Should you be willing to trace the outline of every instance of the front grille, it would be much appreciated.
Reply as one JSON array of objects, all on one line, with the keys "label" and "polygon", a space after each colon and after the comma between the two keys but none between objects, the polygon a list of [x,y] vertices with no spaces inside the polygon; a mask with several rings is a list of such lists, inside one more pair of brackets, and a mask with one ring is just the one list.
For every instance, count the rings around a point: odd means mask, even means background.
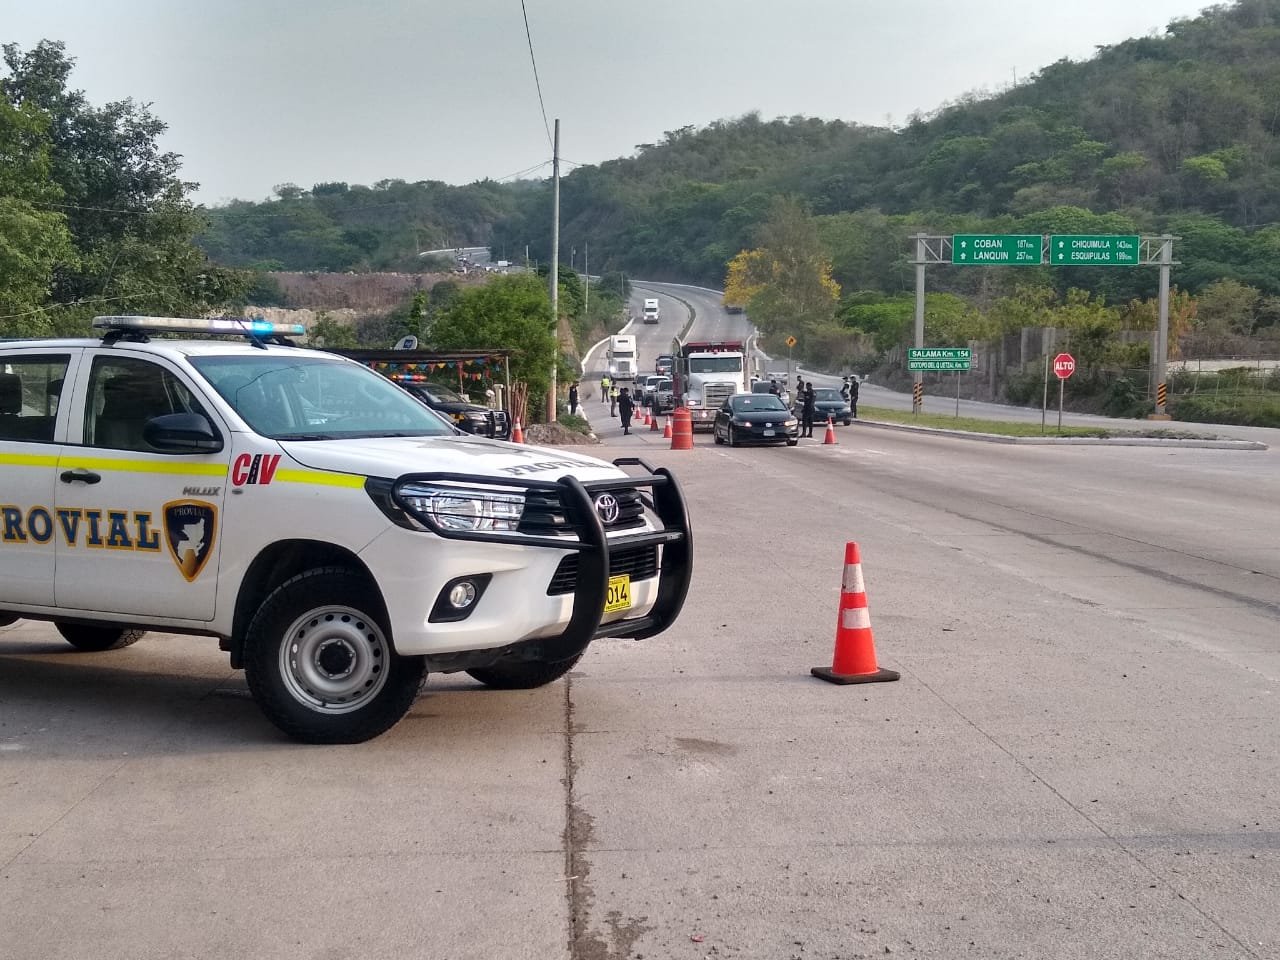
[{"label": "front grille", "polygon": [[[610,575],[629,575],[632,581],[648,580],[658,575],[658,548],[653,545],[619,551],[610,555]],[[551,580],[547,590],[547,595],[562,595],[575,592],[577,584],[579,554],[575,553],[563,558]]]},{"label": "front grille", "polygon": [[704,391],[704,407],[718,407],[734,393],[734,385],[721,383],[706,384]]},{"label": "front grille", "polygon": [[[572,532],[572,526],[558,494],[553,491],[531,490],[526,493],[524,512],[518,529],[521,533],[544,536]],[[618,501],[619,509],[617,520],[604,525],[607,531],[632,528],[644,525],[644,507],[639,489],[630,488],[610,491]]]}]

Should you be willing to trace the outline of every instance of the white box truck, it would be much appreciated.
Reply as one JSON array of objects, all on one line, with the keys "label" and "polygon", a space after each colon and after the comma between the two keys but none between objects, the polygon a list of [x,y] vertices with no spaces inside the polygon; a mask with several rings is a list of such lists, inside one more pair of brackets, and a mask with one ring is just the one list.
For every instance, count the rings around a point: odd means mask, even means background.
[{"label": "white box truck", "polygon": [[643,302],[642,319],[645,324],[657,324],[659,321],[659,302],[657,298],[646,298]]},{"label": "white box truck", "polygon": [[616,381],[634,381],[637,373],[637,356],[636,337],[632,335],[614,335],[609,338],[608,353],[607,357],[609,374]]}]

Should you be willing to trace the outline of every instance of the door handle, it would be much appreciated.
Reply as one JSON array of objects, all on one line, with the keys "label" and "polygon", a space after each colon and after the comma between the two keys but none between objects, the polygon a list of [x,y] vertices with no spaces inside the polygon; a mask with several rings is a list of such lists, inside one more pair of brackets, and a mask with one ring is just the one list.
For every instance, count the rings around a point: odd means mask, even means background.
[{"label": "door handle", "polygon": [[65,470],[60,475],[60,480],[65,483],[74,483],[78,482],[91,485],[99,483],[102,477],[98,473],[83,469]]}]

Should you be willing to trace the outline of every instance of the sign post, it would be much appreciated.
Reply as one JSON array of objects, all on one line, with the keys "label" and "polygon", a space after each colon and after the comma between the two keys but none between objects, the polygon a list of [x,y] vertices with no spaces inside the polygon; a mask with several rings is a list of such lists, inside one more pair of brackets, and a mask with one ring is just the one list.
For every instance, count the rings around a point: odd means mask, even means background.
[{"label": "sign post", "polygon": [[1058,377],[1060,388],[1058,428],[1060,434],[1062,427],[1063,405],[1065,381],[1074,373],[1076,365],[1073,355],[1067,353],[1060,353],[1054,358],[1053,365],[1054,373]]}]

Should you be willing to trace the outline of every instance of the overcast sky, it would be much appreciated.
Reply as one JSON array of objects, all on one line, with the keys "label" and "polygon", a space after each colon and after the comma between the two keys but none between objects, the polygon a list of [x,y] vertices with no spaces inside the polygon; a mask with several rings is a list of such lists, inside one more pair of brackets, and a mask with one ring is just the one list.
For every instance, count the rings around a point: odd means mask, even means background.
[{"label": "overcast sky", "polygon": [[[200,182],[199,200],[264,199],[278,183],[311,184],[334,180],[369,184],[385,178],[463,183],[486,177],[501,178],[547,160],[551,153],[534,85],[519,0],[213,0],[0,0],[0,39],[28,48],[43,38],[62,40],[78,63],[71,82],[97,104],[130,96],[149,103],[169,128],[163,145],[185,156],[184,177]],[[1099,46],[1160,30],[1171,19],[1197,14],[1205,0],[989,0],[979,3],[934,0],[525,0],[548,117],[562,120],[562,157],[587,164],[633,153],[635,145],[659,140],[665,131],[757,111],[765,118],[800,114],[875,124],[900,123],[915,110],[929,111],[968,91],[999,88],[1063,57],[1085,59]]]}]

